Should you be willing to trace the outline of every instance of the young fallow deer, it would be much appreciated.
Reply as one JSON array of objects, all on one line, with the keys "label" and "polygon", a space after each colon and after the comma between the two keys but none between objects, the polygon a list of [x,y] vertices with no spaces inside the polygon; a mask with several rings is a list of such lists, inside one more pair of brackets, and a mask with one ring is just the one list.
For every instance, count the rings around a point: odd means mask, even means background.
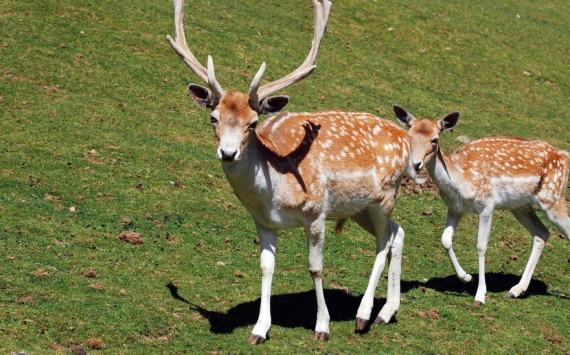
[{"label": "young fallow deer", "polygon": [[326,26],[331,4],[328,0],[313,0],[314,18],[314,40],[308,56],[299,68],[283,78],[259,87],[259,83],[265,68],[265,62],[255,76],[248,92],[224,91],[215,78],[212,57],[208,57],[207,69],[200,64],[187,46],[183,29],[183,0],[175,0],[175,19],[176,39],[168,38],[173,48],[193,71],[208,84],[207,88],[193,84],[189,86],[190,94],[198,106],[211,109],[211,122],[216,136],[217,154],[225,174],[237,197],[253,217],[261,245],[260,263],[262,278],[260,315],[248,340],[253,344],[264,342],[271,325],[270,300],[272,277],[274,272],[277,230],[303,226],[307,236],[308,252],[308,268],[315,286],[318,311],[313,340],[326,340],[329,336],[329,315],[325,302],[321,276],[323,265],[323,248],[325,237],[325,220],[337,220],[339,229],[348,217],[377,238],[377,253],[369,284],[357,313],[356,331],[363,330],[370,318],[376,286],[388,256],[390,261],[388,280],[387,301],[374,322],[388,323],[398,309],[400,301],[400,276],[404,231],[390,219],[399,183],[408,164],[409,142],[406,131],[394,123],[369,114],[335,111],[312,113],[281,113],[266,120],[256,129],[260,114],[275,114],[289,102],[286,96],[268,97],[273,93],[292,85],[309,75],[314,70],[318,49]]},{"label": "young fallow deer", "polygon": [[549,232],[534,212],[533,205],[537,204],[543,210],[547,217],[566,237],[570,239],[570,220],[566,209],[565,194],[570,162],[569,155],[566,151],[562,151],[543,141],[522,139],[510,137],[495,137],[478,139],[470,142],[454,154],[445,154],[440,150],[439,135],[445,130],[453,128],[458,121],[459,113],[453,112],[436,121],[424,118],[416,119],[401,107],[394,104],[393,108],[399,122],[408,127],[411,141],[410,167],[418,172],[425,166],[434,182],[438,186],[440,194],[448,207],[447,222],[441,241],[455,269],[458,278],[465,282],[470,282],[473,278],[463,270],[456,257],[452,247],[452,236],[462,216],[467,213],[477,214],[479,219],[477,246],[479,262],[479,280],[475,300],[477,306],[484,304],[486,292],[485,274],[485,257],[494,209],[509,210],[522,225],[529,231],[534,241],[532,251],[520,282],[511,288],[507,295],[510,299],[518,297],[526,291],[543,248],[549,237]]}]

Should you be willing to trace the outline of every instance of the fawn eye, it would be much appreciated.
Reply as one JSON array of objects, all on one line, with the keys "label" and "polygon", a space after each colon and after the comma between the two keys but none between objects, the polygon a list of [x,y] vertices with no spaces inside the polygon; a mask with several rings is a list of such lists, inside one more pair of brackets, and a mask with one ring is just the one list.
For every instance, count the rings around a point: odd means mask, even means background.
[{"label": "fawn eye", "polygon": [[251,129],[255,129],[257,127],[258,123],[258,121],[256,121],[252,122],[251,124],[249,124],[248,128]]},{"label": "fawn eye", "polygon": [[211,122],[212,125],[216,125],[218,123],[218,119],[212,115],[210,118]]}]

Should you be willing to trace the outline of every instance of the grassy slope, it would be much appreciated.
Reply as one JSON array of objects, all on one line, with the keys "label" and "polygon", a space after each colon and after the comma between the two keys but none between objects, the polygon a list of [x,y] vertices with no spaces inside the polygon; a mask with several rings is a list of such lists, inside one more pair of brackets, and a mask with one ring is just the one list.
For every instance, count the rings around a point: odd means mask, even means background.
[{"label": "grassy slope", "polygon": [[[402,305],[395,324],[373,328],[362,337],[352,334],[353,320],[374,257],[372,239],[350,223],[342,236],[329,235],[325,259],[327,299],[332,318],[330,342],[313,344],[309,340],[315,317],[314,295],[306,267],[304,236],[299,229],[281,233],[274,286],[272,339],[261,347],[251,349],[245,341],[257,316],[259,282],[258,255],[253,224],[231,191],[214,156],[214,144],[207,114],[189,102],[184,85],[198,80],[169,48],[164,36],[173,31],[171,2],[53,1],[21,2],[2,0],[0,10],[0,210],[0,352],[26,351],[30,353],[63,352],[76,345],[88,349],[88,338],[103,341],[102,353],[266,352],[328,351],[333,353],[375,351],[440,353],[567,352],[570,334],[566,326],[570,273],[567,242],[554,235],[539,264],[528,297],[514,301],[502,297],[522,272],[530,250],[530,239],[508,213],[497,212],[488,255],[488,304],[482,308],[472,307],[474,289],[457,282],[439,241],[446,214],[441,202],[428,192],[420,196],[402,195],[393,218],[406,229]],[[419,116],[439,116],[456,109],[463,113],[455,133],[447,134],[443,144],[451,150],[459,146],[453,137],[460,134],[474,138],[499,133],[542,138],[569,150],[566,104],[570,95],[570,29],[567,22],[570,6],[566,1],[523,2],[389,1],[335,1],[315,74],[287,91],[292,99],[288,110],[322,110],[332,108],[372,112],[391,119],[390,105],[395,101]],[[312,18],[309,1],[200,1],[186,5],[187,37],[199,59],[213,53],[219,80],[226,88],[245,89],[262,60],[268,63],[266,80],[286,74],[302,61],[310,43]],[[465,218],[456,236],[456,251],[468,272],[476,271],[475,218]],[[140,231],[146,240],[143,245],[130,245],[116,239],[122,230]],[[385,280],[379,285],[378,304],[383,304]]]}]

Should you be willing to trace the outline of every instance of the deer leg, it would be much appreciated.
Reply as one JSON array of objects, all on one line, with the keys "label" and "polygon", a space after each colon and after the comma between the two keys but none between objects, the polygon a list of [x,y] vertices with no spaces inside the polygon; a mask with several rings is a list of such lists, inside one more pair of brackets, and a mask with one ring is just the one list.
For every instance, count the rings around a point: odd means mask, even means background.
[{"label": "deer leg", "polygon": [[548,219],[563,233],[566,238],[570,240],[570,219],[568,215],[566,204],[564,196],[553,205],[549,207],[542,203],[540,204]]},{"label": "deer leg", "polygon": [[315,221],[306,229],[308,245],[309,262],[308,264],[309,272],[313,280],[317,301],[317,320],[314,334],[312,340],[328,340],[329,336],[329,326],[330,316],[325,301],[321,275],[323,266],[323,250],[325,238],[325,218],[320,218]]},{"label": "deer leg", "polygon": [[389,260],[388,279],[387,300],[385,305],[384,305],[374,323],[379,324],[387,324],[397,312],[400,304],[400,288],[401,264],[404,241],[405,234],[403,229],[397,224],[391,220],[390,221],[389,237],[391,241],[390,245]]},{"label": "deer leg", "polygon": [[256,222],[256,225],[260,239],[261,248],[260,263],[262,278],[261,303],[259,317],[248,340],[251,344],[256,345],[265,341],[271,324],[270,302],[272,278],[274,273],[277,233],[262,226]]},{"label": "deer leg", "polygon": [[543,248],[549,237],[549,231],[538,218],[533,210],[529,209],[524,210],[519,210],[511,211],[516,218],[530,233],[533,238],[533,246],[532,251],[520,281],[518,284],[512,287],[506,296],[510,298],[517,298],[527,290],[536,266],[542,252]]},{"label": "deer leg", "polygon": [[387,256],[390,262],[388,277],[388,282],[387,301],[374,322],[377,324],[384,324],[388,323],[397,311],[400,303],[400,285],[401,263],[402,252],[404,236],[404,231],[395,223],[389,219],[379,206],[371,206],[368,210],[364,211],[352,218],[363,228],[376,236],[377,244],[377,253],[367,289],[364,295],[358,310],[356,319],[355,332],[360,332],[364,330],[369,321],[373,305],[375,291],[380,277],[386,263]]},{"label": "deer leg", "polygon": [[477,291],[475,297],[475,306],[482,306],[485,302],[485,296],[487,292],[485,278],[485,257],[492,221],[493,208],[488,208],[479,214],[479,222],[478,231],[477,248],[479,268],[479,277]]},{"label": "deer leg", "polygon": [[[377,245],[377,254],[367,288],[364,294],[357,312],[355,328],[355,332],[360,332],[364,330],[370,319],[371,312],[373,307],[375,290],[385,264],[387,255],[389,251],[390,232],[387,218],[382,216],[375,208],[371,207],[351,217],[361,227],[376,237]],[[379,216],[373,218],[372,216]]]},{"label": "deer leg", "polygon": [[441,242],[443,246],[446,250],[454,268],[458,278],[465,283],[468,283],[472,281],[472,276],[466,273],[461,266],[458,261],[453,249],[452,244],[452,239],[456,228],[462,216],[463,215],[448,210],[446,228],[445,228],[441,238]]}]

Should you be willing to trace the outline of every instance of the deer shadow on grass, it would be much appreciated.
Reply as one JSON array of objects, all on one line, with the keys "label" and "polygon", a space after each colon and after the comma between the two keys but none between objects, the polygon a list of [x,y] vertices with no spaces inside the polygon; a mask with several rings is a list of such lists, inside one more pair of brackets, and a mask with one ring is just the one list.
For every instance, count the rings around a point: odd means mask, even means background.
[{"label": "deer shadow on grass", "polygon": [[[315,291],[307,291],[302,293],[279,294],[271,295],[271,302],[272,324],[288,328],[295,328],[302,327],[309,330],[313,330],[316,324],[317,310]],[[259,314],[260,298],[254,301],[242,303],[231,308],[225,312],[217,310],[208,310],[187,300],[178,293],[178,288],[172,284],[167,285],[173,298],[189,305],[193,309],[197,311],[210,322],[211,332],[218,334],[232,333],[237,328],[255,325]],[[362,296],[354,296],[340,290],[330,289],[325,289],[324,293],[328,308],[331,322],[355,320],[357,311],[361,301]],[[386,302],[385,298],[375,298],[372,314],[375,317]],[[369,330],[365,329],[364,333]]]},{"label": "deer shadow on grass", "polygon": [[[271,300],[272,324],[288,328],[302,327],[309,330],[314,329],[317,311],[316,299],[314,290],[300,293],[280,294],[272,295]],[[178,287],[171,283],[166,286],[174,299],[187,304],[209,321],[211,332],[217,334],[226,334],[231,333],[237,328],[255,325],[259,314],[260,299],[239,304],[224,312],[219,310],[209,310],[191,302],[179,294]],[[416,288],[424,287],[443,293],[462,295],[468,294],[474,297],[477,287],[477,275],[473,275],[474,281],[468,284],[463,283],[454,275],[430,279],[426,282],[401,280],[401,293],[405,294]],[[324,293],[330,315],[331,322],[355,320],[357,311],[363,295],[353,296],[341,290],[325,289]],[[518,283],[520,279],[520,275],[497,273],[486,273],[487,291],[494,293],[502,292],[507,293],[512,286]],[[547,286],[543,281],[532,279],[526,293],[518,298],[540,295],[548,295],[558,297],[569,298],[565,296],[550,294],[547,290]],[[374,318],[386,302],[386,298],[374,298],[374,306],[371,314]],[[370,323],[362,332],[368,334],[373,318]],[[397,323],[395,316],[390,323]]]},{"label": "deer shadow on grass", "polygon": [[[477,291],[478,279],[478,274],[473,274],[473,280],[469,283],[464,283],[454,275],[438,278],[433,278],[424,283],[418,283],[417,287],[425,287],[442,293],[461,294],[468,294],[474,297]],[[510,289],[520,281],[521,275],[498,273],[485,273],[487,291],[491,293],[498,293],[502,292],[506,294]],[[538,295],[548,295],[553,296],[547,290],[547,285],[543,281],[535,279],[531,279],[529,286],[525,293],[517,298],[522,299]]]}]

